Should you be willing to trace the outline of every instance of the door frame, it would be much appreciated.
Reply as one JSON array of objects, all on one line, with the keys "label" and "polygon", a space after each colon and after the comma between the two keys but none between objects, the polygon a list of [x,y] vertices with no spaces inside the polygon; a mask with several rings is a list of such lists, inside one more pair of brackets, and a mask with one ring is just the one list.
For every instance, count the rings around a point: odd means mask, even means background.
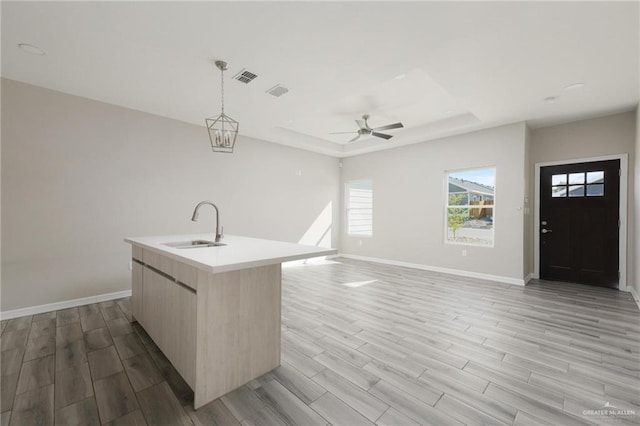
[{"label": "door frame", "polygon": [[628,177],[628,153],[617,154],[597,157],[580,158],[546,162],[535,163],[534,192],[535,197],[534,220],[534,265],[533,278],[539,278],[540,266],[540,171],[542,167],[551,166],[600,161],[615,160],[620,160],[620,182],[619,189],[620,193],[619,204],[619,217],[620,221],[619,234],[619,270],[620,274],[618,291],[628,291],[627,286],[627,207]]}]

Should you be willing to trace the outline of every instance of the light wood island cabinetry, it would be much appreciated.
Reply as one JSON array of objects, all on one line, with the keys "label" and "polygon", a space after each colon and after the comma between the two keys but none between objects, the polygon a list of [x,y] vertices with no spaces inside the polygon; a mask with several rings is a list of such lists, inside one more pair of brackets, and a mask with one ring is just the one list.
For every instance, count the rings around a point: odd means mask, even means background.
[{"label": "light wood island cabinetry", "polygon": [[188,236],[132,238],[125,240],[132,244],[132,308],[134,320],[138,321],[194,391],[194,409],[199,407],[280,366],[281,290],[281,265],[282,261],[333,254],[336,250],[240,237],[227,237],[228,246],[186,249],[168,248],[162,243],[189,238],[195,240],[203,236]]}]

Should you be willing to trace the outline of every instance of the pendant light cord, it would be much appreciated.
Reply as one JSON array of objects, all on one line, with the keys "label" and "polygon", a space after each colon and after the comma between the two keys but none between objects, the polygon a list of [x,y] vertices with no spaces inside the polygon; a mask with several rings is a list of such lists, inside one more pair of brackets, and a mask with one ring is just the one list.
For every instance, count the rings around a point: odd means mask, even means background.
[{"label": "pendant light cord", "polygon": [[224,70],[225,69],[221,68],[221,112],[223,116],[224,114]]}]

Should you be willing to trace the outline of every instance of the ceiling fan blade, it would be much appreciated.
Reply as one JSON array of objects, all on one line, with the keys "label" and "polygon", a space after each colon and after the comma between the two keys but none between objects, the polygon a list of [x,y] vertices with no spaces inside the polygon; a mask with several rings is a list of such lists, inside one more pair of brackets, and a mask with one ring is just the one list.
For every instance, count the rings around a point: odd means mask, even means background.
[{"label": "ceiling fan blade", "polygon": [[355,121],[361,130],[362,129],[367,129],[367,127],[365,121],[361,119],[356,119]]},{"label": "ceiling fan blade", "polygon": [[357,131],[350,131],[348,132],[331,132],[327,134],[348,134],[357,133]]},{"label": "ceiling fan blade", "polygon": [[348,143],[354,142],[355,141],[360,138],[360,134],[357,135],[357,136],[347,142]]},{"label": "ceiling fan blade", "polygon": [[372,132],[371,135],[377,137],[383,138],[388,140],[389,139],[393,137],[392,135],[384,134],[382,133]]},{"label": "ceiling fan blade", "polygon": [[399,128],[403,128],[404,127],[402,123],[400,122],[396,123],[378,127],[371,130],[378,131],[383,130],[387,130]]}]

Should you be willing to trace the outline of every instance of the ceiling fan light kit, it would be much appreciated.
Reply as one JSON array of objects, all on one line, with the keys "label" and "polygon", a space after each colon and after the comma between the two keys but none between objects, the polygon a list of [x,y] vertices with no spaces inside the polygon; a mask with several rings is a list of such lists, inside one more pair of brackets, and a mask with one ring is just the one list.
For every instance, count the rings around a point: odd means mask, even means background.
[{"label": "ceiling fan light kit", "polygon": [[382,133],[379,132],[383,130],[388,130],[400,128],[404,127],[402,123],[400,122],[374,128],[371,128],[368,123],[368,119],[371,117],[367,114],[363,114],[361,121],[360,119],[355,120],[355,121],[359,128],[357,131],[349,132],[334,132],[329,134],[349,134],[356,133],[356,136],[347,142],[348,143],[354,142],[364,135],[369,135],[387,140],[391,139],[393,135]]},{"label": "ceiling fan light kit", "polygon": [[221,114],[215,117],[205,119],[210,139],[211,147],[213,152],[229,153],[233,153],[238,132],[239,126],[239,122],[226,115],[224,111],[224,71],[227,70],[227,63],[219,60],[215,62],[216,67],[221,71]]}]

